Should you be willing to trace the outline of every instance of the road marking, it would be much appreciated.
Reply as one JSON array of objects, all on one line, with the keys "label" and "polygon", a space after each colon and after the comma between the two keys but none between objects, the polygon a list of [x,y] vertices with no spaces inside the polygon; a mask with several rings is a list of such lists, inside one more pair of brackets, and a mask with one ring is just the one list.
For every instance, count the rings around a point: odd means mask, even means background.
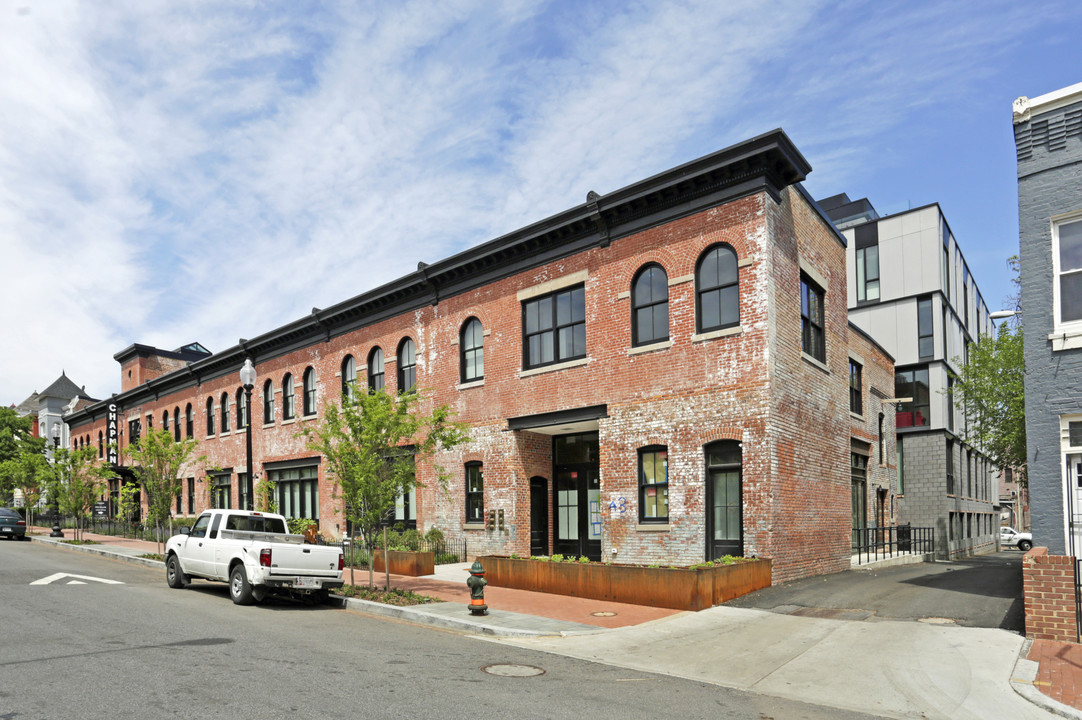
[{"label": "road marking", "polygon": [[66,578],[74,578],[66,584],[86,584],[85,581],[116,585],[117,584],[125,584],[120,581],[89,576],[64,573],[56,573],[56,574],[31,582],[30,585],[47,585]]}]

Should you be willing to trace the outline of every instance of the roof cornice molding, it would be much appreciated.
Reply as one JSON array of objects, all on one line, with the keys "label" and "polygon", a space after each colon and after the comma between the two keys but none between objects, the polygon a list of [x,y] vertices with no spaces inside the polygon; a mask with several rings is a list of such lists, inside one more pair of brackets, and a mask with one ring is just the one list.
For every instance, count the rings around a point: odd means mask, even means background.
[{"label": "roof cornice molding", "polygon": [[[592,248],[603,248],[618,239],[746,196],[764,192],[777,202],[785,188],[803,181],[812,168],[782,129],[776,129],[603,195],[591,192],[584,203],[434,263],[420,264],[415,272],[327,308],[314,310],[309,315],[190,364],[189,371],[173,371],[111,398],[108,402],[135,403],[194,386],[196,377],[203,382],[238,371],[247,357],[258,363],[412,310],[418,309],[506,277]],[[150,346],[134,344],[114,356],[120,363],[145,352],[167,354]],[[72,420],[95,417],[95,405],[73,414]]]}]

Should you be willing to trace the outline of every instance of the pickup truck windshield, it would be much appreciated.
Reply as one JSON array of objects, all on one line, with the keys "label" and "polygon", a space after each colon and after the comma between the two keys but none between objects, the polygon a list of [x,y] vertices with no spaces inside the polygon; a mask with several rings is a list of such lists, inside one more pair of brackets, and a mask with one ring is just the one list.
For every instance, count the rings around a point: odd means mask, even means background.
[{"label": "pickup truck windshield", "polygon": [[226,525],[226,530],[274,533],[286,533],[287,531],[282,520],[278,518],[247,516],[237,516],[233,515],[228,517]]}]

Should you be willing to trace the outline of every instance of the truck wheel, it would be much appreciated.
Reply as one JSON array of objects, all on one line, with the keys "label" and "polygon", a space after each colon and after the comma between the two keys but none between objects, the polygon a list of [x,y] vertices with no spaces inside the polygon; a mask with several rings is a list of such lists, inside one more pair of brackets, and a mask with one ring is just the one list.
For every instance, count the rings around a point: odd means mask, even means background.
[{"label": "truck wheel", "polygon": [[168,587],[175,589],[181,589],[187,586],[189,582],[189,578],[182,572],[177,555],[170,555],[166,563],[166,576]]},{"label": "truck wheel", "polygon": [[1018,548],[1023,552],[1028,552],[1032,547],[1032,542],[1028,540],[1021,540],[1018,544]]},{"label": "truck wheel", "polygon": [[231,598],[235,605],[250,605],[253,601],[253,596],[251,587],[247,579],[245,570],[242,564],[237,564],[231,572],[229,585]]}]

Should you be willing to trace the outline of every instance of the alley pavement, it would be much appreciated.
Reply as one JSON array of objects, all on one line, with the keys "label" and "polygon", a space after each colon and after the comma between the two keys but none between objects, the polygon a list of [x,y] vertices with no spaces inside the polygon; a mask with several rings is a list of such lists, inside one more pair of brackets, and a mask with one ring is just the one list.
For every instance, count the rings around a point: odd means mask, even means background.
[{"label": "alley pavement", "polygon": [[[1011,631],[985,627],[963,627],[943,618],[926,618],[924,622],[866,617],[863,613],[791,614],[729,604],[693,613],[488,586],[484,594],[490,614],[477,617],[469,614],[468,563],[438,566],[434,575],[419,578],[391,575],[391,584],[442,601],[418,606],[397,607],[353,599],[343,602],[348,610],[460,630],[500,642],[613,665],[887,717],[1036,719],[1057,716],[1082,718],[1082,645],[1028,640]],[[163,569],[163,563],[143,556],[158,552],[156,543],[88,534],[97,544],[75,546],[49,537],[47,528],[33,528],[31,540]],[[354,571],[353,584],[368,584],[368,571]],[[819,580],[846,582],[845,573]],[[382,585],[383,573],[376,573],[373,581]]]}]

